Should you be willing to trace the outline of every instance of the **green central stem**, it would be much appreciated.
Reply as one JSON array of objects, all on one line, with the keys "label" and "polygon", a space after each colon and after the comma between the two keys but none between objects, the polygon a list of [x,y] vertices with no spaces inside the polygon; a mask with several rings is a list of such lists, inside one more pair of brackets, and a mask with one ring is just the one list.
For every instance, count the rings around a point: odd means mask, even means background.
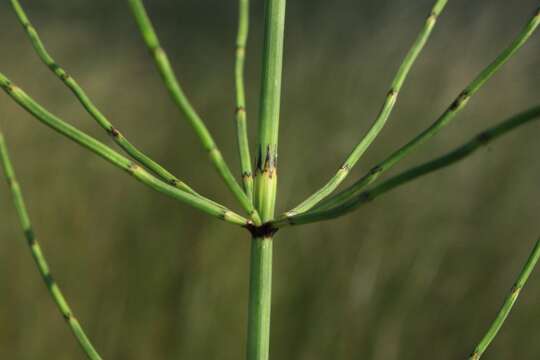
[{"label": "green central stem", "polygon": [[[267,0],[265,14],[265,34],[262,73],[257,160],[254,195],[255,205],[261,217],[263,223],[273,220],[276,197],[277,181],[277,161],[281,87],[285,14],[286,0]],[[248,321],[247,360],[267,360],[269,355],[272,272],[272,232],[264,232],[254,235],[252,240]]]},{"label": "green central stem", "polygon": [[273,241],[271,237],[254,237],[252,241],[251,254],[250,288],[249,293],[250,299],[249,303],[248,326],[247,360],[267,360],[269,356],[270,324],[271,310],[272,257],[272,253]]}]

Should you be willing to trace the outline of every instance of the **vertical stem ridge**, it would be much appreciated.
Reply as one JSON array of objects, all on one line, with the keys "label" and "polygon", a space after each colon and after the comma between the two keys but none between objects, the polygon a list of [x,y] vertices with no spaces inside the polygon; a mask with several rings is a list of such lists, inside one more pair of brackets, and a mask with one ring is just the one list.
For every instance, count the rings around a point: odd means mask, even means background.
[{"label": "vertical stem ridge", "polygon": [[236,113],[237,137],[242,173],[242,179],[245,192],[249,199],[253,199],[253,173],[249,145],[247,127],[247,117],[245,93],[245,84],[244,79],[246,50],[249,28],[249,0],[239,0],[238,23],[238,30],[236,42],[235,82],[236,84]]},{"label": "vertical stem ridge", "polygon": [[1,128],[0,131],[0,158],[2,165],[13,199],[18,216],[28,245],[38,270],[52,298],[63,317],[68,324],[73,334],[77,340],[82,350],[90,360],[101,360],[100,356],[94,347],[77,319],[74,315],[60,288],[52,277],[49,267],[39,244],[35,236],[27,209],[23,198],[22,191],[16,177],[13,165],[11,162]]}]

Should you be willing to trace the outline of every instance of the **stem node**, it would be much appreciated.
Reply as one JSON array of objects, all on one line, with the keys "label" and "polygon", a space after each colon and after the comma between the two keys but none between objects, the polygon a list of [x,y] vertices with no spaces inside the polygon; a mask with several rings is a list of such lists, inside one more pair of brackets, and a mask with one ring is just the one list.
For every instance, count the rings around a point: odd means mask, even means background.
[{"label": "stem node", "polygon": [[279,229],[276,227],[270,222],[263,223],[262,225],[258,226],[257,226],[250,222],[250,223],[245,226],[246,228],[251,234],[253,238],[272,238],[276,233]]}]

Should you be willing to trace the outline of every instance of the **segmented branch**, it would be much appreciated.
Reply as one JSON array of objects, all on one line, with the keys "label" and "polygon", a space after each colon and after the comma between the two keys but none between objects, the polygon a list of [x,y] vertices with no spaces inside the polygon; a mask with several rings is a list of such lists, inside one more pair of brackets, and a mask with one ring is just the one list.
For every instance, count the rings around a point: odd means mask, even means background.
[{"label": "segmented branch", "polygon": [[392,167],[428,140],[434,136],[443,128],[450,123],[461,110],[466,106],[470,99],[526,42],[533,34],[537,28],[540,22],[540,10],[536,10],[534,15],[510,45],[503,50],[496,58],[496,59],[480,72],[474,79],[457,97],[436,121],[430,126],[370,170],[365,176],[343,191],[321,202],[316,208],[323,209],[335,206],[346,201],[360,192],[367,186],[375,181],[379,176]]},{"label": "segmented branch", "polygon": [[536,106],[524,112],[518,114],[506,120],[499,124],[480,133],[467,143],[448,153],[435,159],[409,169],[383,182],[369,190],[358,193],[346,201],[332,207],[322,209],[316,208],[307,212],[290,218],[284,217],[270,224],[275,228],[291,225],[303,224],[332,219],[344,215],[373,200],[379,196],[395,188],[454,164],[472,154],[477,150],[505,134],[523,125],[540,119],[540,106]]},{"label": "segmented branch", "polygon": [[484,336],[478,344],[472,354],[470,355],[469,360],[479,360],[498,333],[507,318],[530,275],[534,269],[540,257],[540,238],[535,244],[515,283],[503,304],[495,319]]},{"label": "segmented branch", "polygon": [[40,245],[36,238],[24,200],[21,188],[18,182],[13,165],[9,156],[6,143],[1,128],[0,131],[0,157],[1,163],[13,200],[26,240],[37,268],[52,298],[64,319],[68,325],[83,351],[90,360],[101,360],[100,356],[89,339],[77,318],[73,313],[69,305],[60,288],[52,276],[47,262]]},{"label": "segmented branch", "polygon": [[132,144],[128,140],[107,118],[97,107],[92,101],[83,89],[72,76],[68,74],[66,70],[61,67],[48,52],[43,43],[37,31],[28,18],[23,8],[18,0],[10,0],[20,22],[29,38],[31,43],[37,54],[42,61],[73,93],[85,109],[93,118],[112,138],[126,153],[143,166],[157,175],[168,183],[180,189],[188,192],[194,195],[200,196],[196,191],[179,179],[158,163],[145,154]]},{"label": "segmented branch", "polygon": [[340,167],[335,175],[320,189],[299,205],[287,212],[288,217],[296,214],[304,212],[310,209],[328,196],[343,182],[357,162],[376,138],[382,130],[388,119],[396,103],[398,95],[405,80],[412,66],[429,38],[439,16],[446,4],[448,0],[437,0],[433,6],[431,11],[425,22],[424,26],[411,47],[400,66],[393,80],[382,107],[377,117],[366,134],[358,144]]},{"label": "segmented branch", "polygon": [[191,104],[180,85],[175,74],[168,57],[161,45],[153,26],[141,0],[128,0],[134,17],[145,43],[151,54],[158,70],[172,99],[187,119],[202,143],[216,169],[223,179],[228,187],[239,201],[244,208],[256,223],[260,223],[260,218],[251,201],[236,180],[225,161],[212,136],[201,118]]},{"label": "segmented branch", "polygon": [[236,87],[236,114],[237,137],[244,189],[249,199],[253,199],[253,174],[247,128],[247,118],[245,92],[244,74],[246,51],[246,47],[249,29],[249,0],[239,0],[238,5],[238,29],[236,43],[235,81]]},{"label": "segmented branch", "polygon": [[208,214],[238,225],[247,225],[248,221],[244,218],[228,209],[202,197],[191,194],[170,185],[158,179],[133,161],[123,156],[97,140],[74,127],[48,111],[30,97],[20,88],[16,86],[6,77],[0,72],[0,87],[17,103],[37,119],[46,125],[91,151],[118,167],[124,170],[146,185],[173,198],[177,199]]}]

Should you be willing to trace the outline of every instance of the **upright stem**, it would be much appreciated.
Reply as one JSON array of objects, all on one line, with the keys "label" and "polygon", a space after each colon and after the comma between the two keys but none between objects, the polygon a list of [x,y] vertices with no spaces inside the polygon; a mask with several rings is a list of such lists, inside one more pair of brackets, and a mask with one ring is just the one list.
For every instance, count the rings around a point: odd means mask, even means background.
[{"label": "upright stem", "polygon": [[270,322],[271,312],[272,259],[272,237],[254,237],[252,241],[251,253],[249,301],[248,324],[247,360],[267,360],[269,356]]},{"label": "upright stem", "polygon": [[[259,124],[257,163],[255,178],[255,205],[261,217],[263,223],[273,220],[276,196],[277,182],[277,158],[280,102],[282,69],[284,28],[286,0],[267,0],[265,14],[265,32]],[[247,360],[267,360],[269,356],[270,330],[272,263],[272,231],[256,231],[252,239],[248,321]]]},{"label": "upright stem", "polygon": [[277,175],[276,171],[280,104],[284,29],[286,0],[267,0],[266,6],[265,33],[261,95],[261,101],[259,121],[257,164],[255,184],[255,203],[263,222],[271,220],[274,214],[275,197],[277,181]]}]

